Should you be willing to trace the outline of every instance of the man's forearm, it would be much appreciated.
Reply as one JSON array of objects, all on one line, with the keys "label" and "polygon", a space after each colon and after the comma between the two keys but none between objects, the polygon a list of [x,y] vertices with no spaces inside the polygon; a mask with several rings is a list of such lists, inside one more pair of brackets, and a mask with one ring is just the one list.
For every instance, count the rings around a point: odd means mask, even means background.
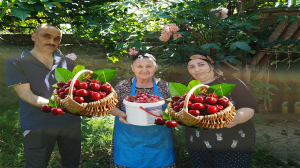
[{"label": "man's forearm", "polygon": [[39,96],[36,95],[32,93],[25,92],[20,95],[19,96],[23,101],[30,104],[34,106],[41,107],[43,106],[41,105],[45,105],[49,103],[49,100],[43,97]]}]

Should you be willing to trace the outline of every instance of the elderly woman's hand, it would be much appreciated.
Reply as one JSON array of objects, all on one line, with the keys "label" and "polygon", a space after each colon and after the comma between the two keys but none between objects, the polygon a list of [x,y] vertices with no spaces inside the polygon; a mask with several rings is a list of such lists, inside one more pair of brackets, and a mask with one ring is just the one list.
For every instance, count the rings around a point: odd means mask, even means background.
[{"label": "elderly woman's hand", "polygon": [[127,118],[126,112],[125,114],[123,111],[120,111],[118,116],[119,116],[120,123],[121,121],[122,123],[130,125],[130,123],[128,123],[126,118]]}]

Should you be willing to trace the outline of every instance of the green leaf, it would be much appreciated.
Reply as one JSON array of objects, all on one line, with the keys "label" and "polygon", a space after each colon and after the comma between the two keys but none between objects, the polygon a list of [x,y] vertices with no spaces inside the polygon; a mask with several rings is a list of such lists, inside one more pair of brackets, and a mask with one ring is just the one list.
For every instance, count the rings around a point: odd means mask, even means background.
[{"label": "green leaf", "polygon": [[251,48],[247,43],[243,42],[235,42],[236,46],[241,49],[247,51],[249,51]]},{"label": "green leaf", "polygon": [[258,51],[253,50],[248,51],[252,54],[254,54]]},{"label": "green leaf", "polygon": [[50,2],[45,2],[45,0],[43,4],[47,6],[48,7],[53,7],[52,3]]},{"label": "green leaf", "polygon": [[[168,106],[165,111],[161,111],[163,112],[163,117],[161,117],[167,120],[174,120],[174,117],[172,117],[167,113],[168,111],[168,109],[169,111]],[[165,112],[166,110],[167,112]]]},{"label": "green leaf", "polygon": [[170,82],[169,85],[169,91],[172,96],[179,95],[181,96],[185,93],[189,91],[187,87],[185,85],[178,83],[174,83]]},{"label": "green leaf", "polygon": [[218,85],[214,85],[210,86],[208,90],[206,91],[209,93],[213,93],[217,95],[219,97],[225,96],[231,93],[235,85],[233,84],[216,84]]},{"label": "green leaf", "polygon": [[28,13],[25,11],[20,10],[15,7],[14,7],[12,8],[11,9],[11,13],[18,18],[22,20],[24,20],[28,17]]},{"label": "green leaf", "polygon": [[212,48],[213,44],[207,43],[208,44],[201,45],[201,49],[203,50],[207,50],[211,48]]},{"label": "green leaf", "polygon": [[34,8],[38,11],[40,12],[44,10],[44,5],[40,3],[36,3],[35,5],[34,3]]},{"label": "green leaf", "polygon": [[51,97],[49,99],[49,105],[53,108],[59,108],[60,106],[60,105],[54,102],[54,97],[55,99],[54,92]]},{"label": "green leaf", "polygon": [[92,79],[96,79],[100,81],[102,83],[108,82],[114,78],[117,71],[118,70],[110,69],[103,69],[95,71],[94,71],[91,77]]},{"label": "green leaf", "polygon": [[57,7],[62,8],[61,4],[58,2],[53,2],[51,3],[57,6]]},{"label": "green leaf", "polygon": [[61,68],[56,68],[55,71],[55,78],[58,82],[60,81],[64,81],[66,82],[70,79],[74,77],[74,76],[71,71],[67,70],[69,69]]},{"label": "green leaf", "polygon": [[172,99],[171,98],[167,98],[166,101],[172,101]]},{"label": "green leaf", "polygon": [[128,33],[125,31],[121,31],[121,33],[125,35],[127,37],[129,37]]},{"label": "green leaf", "polygon": [[[81,65],[76,65],[73,70],[72,73],[74,76],[80,71],[85,69],[85,66]],[[81,74],[78,78],[81,82],[82,81],[84,74],[85,73]]]},{"label": "green leaf", "polygon": [[236,49],[236,44],[234,43],[232,43],[229,49],[230,51],[231,52]]},{"label": "green leaf", "polygon": [[23,2],[21,3],[17,3],[18,6],[25,10],[27,10],[34,11],[35,10],[33,6],[25,2],[26,3]]},{"label": "green leaf", "polygon": [[44,13],[48,16],[52,18],[57,19],[57,15],[56,14],[45,11]]},{"label": "green leaf", "polygon": [[[197,85],[201,84],[201,82],[197,80],[192,80],[188,85],[188,90],[190,90]],[[195,95],[197,96],[199,94],[200,88],[197,88],[194,92]]]},{"label": "green leaf", "polygon": [[124,43],[123,42],[119,43],[116,47],[116,49],[121,50],[119,49],[123,49],[123,47]]}]

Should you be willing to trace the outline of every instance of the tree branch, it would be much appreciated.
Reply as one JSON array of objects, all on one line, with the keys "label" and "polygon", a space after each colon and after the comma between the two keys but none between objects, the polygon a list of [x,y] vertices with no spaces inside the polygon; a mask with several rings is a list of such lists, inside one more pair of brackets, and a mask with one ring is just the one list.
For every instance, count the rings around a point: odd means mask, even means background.
[{"label": "tree branch", "polygon": [[[205,43],[208,43],[204,38],[192,29],[183,23],[179,24],[183,26],[193,33],[200,39]],[[240,71],[240,69],[232,65],[226,61],[223,62],[231,68],[235,70]],[[210,48],[210,49],[214,54],[219,55],[215,49],[214,48]],[[176,22],[174,18],[170,18]]]}]

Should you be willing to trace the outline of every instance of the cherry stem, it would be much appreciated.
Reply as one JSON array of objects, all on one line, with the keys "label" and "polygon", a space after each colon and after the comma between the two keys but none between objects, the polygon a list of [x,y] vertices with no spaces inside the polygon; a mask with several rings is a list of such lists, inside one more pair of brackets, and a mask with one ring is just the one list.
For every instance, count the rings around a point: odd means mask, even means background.
[{"label": "cherry stem", "polygon": [[139,108],[152,115],[156,117],[162,117],[155,114],[152,113],[141,106]]},{"label": "cherry stem", "polygon": [[105,83],[106,83],[106,79],[104,71],[102,72],[103,74],[105,79]]},{"label": "cherry stem", "polygon": [[222,92],[222,88],[223,87],[219,86],[220,89],[222,94],[222,97],[224,97],[223,90]]}]

